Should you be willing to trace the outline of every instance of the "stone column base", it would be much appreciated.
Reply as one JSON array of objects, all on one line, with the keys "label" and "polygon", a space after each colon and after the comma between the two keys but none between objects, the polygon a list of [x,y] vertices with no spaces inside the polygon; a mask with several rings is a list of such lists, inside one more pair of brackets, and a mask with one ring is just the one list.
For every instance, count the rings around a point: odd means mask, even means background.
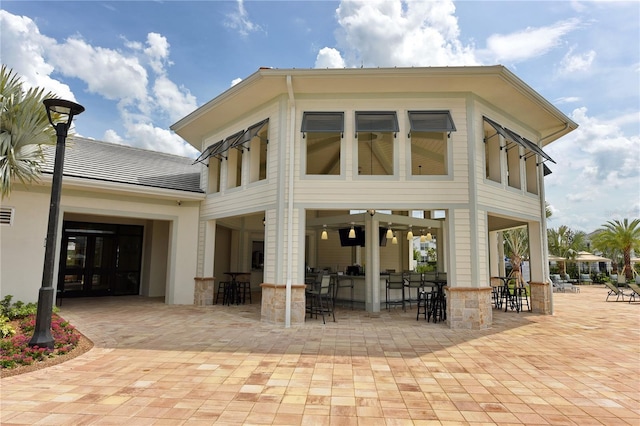
[{"label": "stone column base", "polygon": [[532,312],[540,314],[551,314],[551,284],[544,282],[529,282],[530,288],[530,297],[532,309]]},{"label": "stone column base", "polygon": [[195,277],[194,305],[199,306],[212,305],[214,296],[215,284],[215,277]]},{"label": "stone column base", "polygon": [[466,288],[455,287],[451,288],[447,288],[447,321],[451,329],[465,329],[478,330],[490,328],[492,324],[492,300],[491,287],[475,288]]},{"label": "stone column base", "polygon": [[[285,325],[286,301],[286,284],[276,284],[262,283],[260,286],[262,290],[261,301],[261,320],[268,323]],[[305,318],[305,290],[306,286],[303,284],[293,284],[291,287],[291,326],[304,324]]]}]

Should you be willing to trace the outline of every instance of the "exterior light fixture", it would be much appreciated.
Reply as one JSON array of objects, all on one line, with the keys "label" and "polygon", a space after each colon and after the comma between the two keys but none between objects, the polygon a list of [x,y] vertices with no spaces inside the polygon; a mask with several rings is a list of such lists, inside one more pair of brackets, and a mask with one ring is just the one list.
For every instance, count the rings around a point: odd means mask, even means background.
[{"label": "exterior light fixture", "polygon": [[263,226],[266,226],[266,217],[263,217],[262,224],[263,222]]},{"label": "exterior light fixture", "polygon": [[[50,98],[43,101],[49,121],[56,132],[57,140],[56,145],[47,233],[42,283],[39,293],[34,334],[29,342],[29,346],[53,349],[54,345],[54,339],[51,333],[51,321],[54,291],[53,285],[54,275],[55,251],[57,236],[57,230],[61,194],[66,138],[74,116],[82,113],[85,109],[82,105],[66,100]],[[61,121],[54,124],[54,119],[64,119]]]},{"label": "exterior light fixture", "polygon": [[433,240],[433,236],[432,236],[431,232],[428,232],[426,235],[426,239],[427,241],[431,241]]},{"label": "exterior light fixture", "polygon": [[368,212],[371,215],[369,216],[374,216],[376,212],[376,210],[374,209],[369,209]]},{"label": "exterior light fixture", "polygon": [[388,239],[392,239],[394,235],[393,234],[393,230],[392,232],[391,227],[392,223],[388,223],[389,226],[386,233],[386,238]]},{"label": "exterior light fixture", "polygon": [[397,237],[396,237],[395,233],[393,233],[392,242],[393,245],[397,245],[398,243]]},{"label": "exterior light fixture", "polygon": [[420,242],[423,243],[426,241],[426,237],[424,233],[424,230],[421,231]]},{"label": "exterior light fixture", "polygon": [[409,229],[409,230],[407,234],[407,240],[412,240],[413,238],[412,226],[410,224]]},{"label": "exterior light fixture", "polygon": [[328,240],[328,236],[327,229],[326,225],[323,225],[323,230],[321,236],[321,240]]},{"label": "exterior light fixture", "polygon": [[351,224],[351,228],[349,232],[348,237],[350,239],[355,239],[356,237],[354,226],[354,225],[353,221]]}]

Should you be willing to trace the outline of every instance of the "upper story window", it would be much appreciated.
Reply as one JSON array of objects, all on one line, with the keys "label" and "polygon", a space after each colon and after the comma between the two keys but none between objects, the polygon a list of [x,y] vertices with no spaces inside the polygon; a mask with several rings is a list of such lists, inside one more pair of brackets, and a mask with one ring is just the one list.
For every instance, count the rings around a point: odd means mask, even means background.
[{"label": "upper story window", "polygon": [[411,175],[444,175],[448,174],[448,141],[450,133],[456,130],[455,125],[449,111],[408,111],[410,125],[411,151]]},{"label": "upper story window", "polygon": [[355,112],[355,126],[357,138],[358,150],[358,175],[394,175],[394,145],[393,141],[399,129],[396,112],[393,111],[389,112]]},{"label": "upper story window", "polygon": [[311,175],[340,175],[341,169],[341,141],[344,131],[344,112],[304,112],[303,117],[301,131],[306,142],[306,174]]},{"label": "upper story window", "polygon": [[245,132],[241,139],[243,147],[250,152],[249,182],[254,182],[266,179],[267,161],[268,132],[269,126],[269,120],[268,118],[249,127]]},{"label": "upper story window", "polygon": [[486,117],[483,117],[484,121],[485,145],[485,161],[487,172],[487,178],[495,181],[500,182],[500,169],[499,152],[504,149],[507,157],[507,181],[508,185],[519,189],[523,187],[521,170],[523,158],[525,162],[524,168],[525,186],[528,192],[538,194],[538,157],[542,163],[549,161],[556,163],[553,159],[534,143],[521,136],[509,129]]}]

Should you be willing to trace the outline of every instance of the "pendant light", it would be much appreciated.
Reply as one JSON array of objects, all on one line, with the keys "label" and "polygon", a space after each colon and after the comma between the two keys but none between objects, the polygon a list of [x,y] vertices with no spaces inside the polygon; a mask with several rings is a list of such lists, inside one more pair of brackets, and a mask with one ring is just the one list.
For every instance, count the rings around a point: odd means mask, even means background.
[{"label": "pendant light", "polygon": [[397,246],[398,242],[397,238],[394,231],[392,239],[392,244]]},{"label": "pendant light", "polygon": [[410,224],[409,229],[409,230],[407,234],[407,240],[412,240],[413,238],[412,226]]},{"label": "pendant light", "polygon": [[328,240],[328,235],[326,225],[323,225],[323,230],[321,236],[321,240]]},{"label": "pendant light", "polygon": [[392,239],[394,235],[393,236],[393,231],[391,229],[391,223],[388,223],[389,226],[386,233],[386,238],[388,239]]},{"label": "pendant light", "polygon": [[355,239],[356,237],[354,226],[354,225],[353,221],[351,224],[351,228],[349,232],[348,237],[350,239]]},{"label": "pendant light", "polygon": [[421,231],[420,242],[423,243],[426,241],[426,237],[423,230]]},{"label": "pendant light", "polygon": [[432,241],[433,239],[433,237],[431,233],[429,231],[426,236],[426,240],[428,241]]}]

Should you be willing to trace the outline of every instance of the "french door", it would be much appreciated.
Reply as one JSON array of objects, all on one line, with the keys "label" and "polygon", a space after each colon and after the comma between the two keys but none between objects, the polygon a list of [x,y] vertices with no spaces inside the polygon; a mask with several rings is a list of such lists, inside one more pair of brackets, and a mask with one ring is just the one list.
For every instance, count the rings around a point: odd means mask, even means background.
[{"label": "french door", "polygon": [[69,222],[64,222],[58,289],[64,293],[64,297],[75,296],[130,295],[139,294],[142,251],[142,236],[143,230],[142,226]]}]

